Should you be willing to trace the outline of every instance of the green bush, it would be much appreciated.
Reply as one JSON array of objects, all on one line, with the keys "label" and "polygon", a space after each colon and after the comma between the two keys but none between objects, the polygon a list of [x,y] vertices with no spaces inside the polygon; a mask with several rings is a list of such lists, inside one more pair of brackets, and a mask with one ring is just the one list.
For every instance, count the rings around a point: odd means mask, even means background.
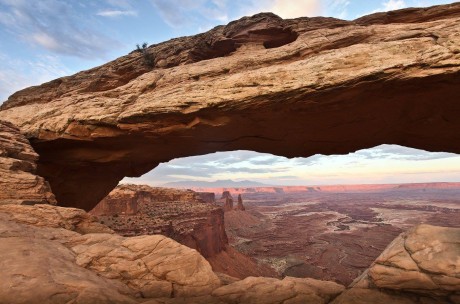
[{"label": "green bush", "polygon": [[136,51],[141,53],[143,58],[144,64],[148,66],[149,68],[153,68],[155,65],[155,58],[152,54],[148,52],[148,45],[145,41],[142,45],[137,44],[135,52]]}]

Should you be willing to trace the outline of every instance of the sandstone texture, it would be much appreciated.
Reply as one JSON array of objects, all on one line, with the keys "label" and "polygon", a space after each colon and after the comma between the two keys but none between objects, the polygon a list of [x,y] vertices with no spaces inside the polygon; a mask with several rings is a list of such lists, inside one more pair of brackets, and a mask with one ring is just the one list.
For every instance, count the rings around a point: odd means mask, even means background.
[{"label": "sandstone texture", "polygon": [[316,154],[341,154],[382,144],[396,144],[433,151],[460,152],[460,106],[458,102],[460,83],[460,3],[448,5],[375,14],[352,21],[346,21],[330,18],[303,18],[284,20],[272,14],[260,14],[238,20],[196,36],[179,38],[148,47],[146,54],[134,51],[107,64],[15,93],[1,107],[0,118],[14,123],[25,133],[40,156],[38,174],[48,180],[60,204],[90,210],[126,176],[139,176],[161,163],[175,158],[221,151],[244,149],[292,157],[306,157]]},{"label": "sandstone texture", "polygon": [[[195,249],[209,261],[214,271],[218,271],[235,277],[242,278],[249,276],[276,276],[275,272],[266,266],[260,265],[250,258],[238,252],[229,246],[224,221],[223,209],[214,203],[206,202],[202,199],[203,195],[190,190],[151,187],[144,185],[130,185],[124,184],[117,187],[93,209],[90,213],[98,216],[100,222],[110,227],[118,233],[124,236],[134,236],[159,234],[169,237],[186,246]],[[204,195],[206,199],[214,198],[214,193]]]},{"label": "sandstone texture", "polygon": [[342,294],[332,303],[336,304],[363,303],[460,303],[460,228],[450,228],[427,225],[419,225],[395,239],[364,274],[353,282],[349,289]]},{"label": "sandstone texture", "polygon": [[243,201],[240,193],[238,196],[238,200],[236,208],[235,208],[236,210],[245,211],[245,206],[244,208]]},{"label": "sandstone texture", "polygon": [[161,235],[150,235],[131,237],[125,237],[114,234],[108,227],[94,222],[94,218],[80,209],[58,207],[49,205],[22,206],[6,205],[0,207],[0,243],[2,278],[0,282],[0,303],[58,303],[213,303],[326,303],[342,291],[344,287],[335,283],[308,279],[286,278],[282,280],[259,277],[251,277],[241,280],[213,272],[210,265],[198,252]]},{"label": "sandstone texture", "polygon": [[127,236],[157,234],[161,234],[174,239],[180,243],[197,250],[205,257],[214,256],[223,250],[228,243],[224,223],[224,216],[221,208],[217,205],[204,202],[198,194],[190,190],[185,190],[166,188],[156,188],[143,185],[123,185],[117,187],[89,213],[99,216],[100,220],[120,234]]},{"label": "sandstone texture", "polygon": [[210,296],[192,298],[158,299],[147,302],[149,304],[177,304],[181,303],[194,304],[230,304],[234,303],[249,304],[323,304],[327,303],[334,298],[344,290],[343,286],[332,282],[328,282],[311,279],[303,279],[286,277],[282,280],[272,278],[254,277],[247,278],[221,287],[213,291]]},{"label": "sandstone texture", "polygon": [[97,223],[93,217],[79,209],[58,207],[50,205],[21,206],[17,205],[2,205],[0,209],[0,243],[2,278],[0,282],[0,303],[144,303],[231,304],[348,303],[408,303],[459,303],[459,243],[460,229],[421,225],[398,237],[382,254],[369,269],[346,290],[344,286],[331,282],[317,280],[286,277],[282,280],[262,277],[249,277],[243,280],[226,275],[213,273],[210,265],[198,252],[161,235],[152,235],[125,237],[114,234],[108,227]]},{"label": "sandstone texture", "polygon": [[232,211],[234,209],[233,204],[233,199],[229,197],[227,197],[226,196],[225,201],[223,208],[225,212]]},{"label": "sandstone texture", "polygon": [[28,140],[22,135],[17,127],[5,121],[0,121],[0,205],[7,204],[24,204],[28,205],[39,204],[56,204],[55,198],[47,182],[41,177],[36,175],[36,163],[38,156],[30,145]]},{"label": "sandstone texture", "polygon": [[82,210],[45,205],[27,206],[6,206],[0,206],[0,243],[2,278],[0,282],[0,303],[135,303],[144,298],[167,297],[191,297],[209,294],[220,285],[220,280],[212,271],[208,262],[197,252],[161,235],[132,237],[126,238],[115,234],[108,227],[93,222],[93,218]]}]

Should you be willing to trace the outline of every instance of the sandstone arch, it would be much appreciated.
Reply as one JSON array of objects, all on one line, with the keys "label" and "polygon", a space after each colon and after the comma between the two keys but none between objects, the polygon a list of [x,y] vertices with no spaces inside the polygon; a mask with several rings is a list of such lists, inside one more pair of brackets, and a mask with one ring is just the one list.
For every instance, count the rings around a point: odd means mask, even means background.
[{"label": "sandstone arch", "polygon": [[228,150],[245,149],[292,157],[306,157],[317,153],[328,154],[346,153],[384,143],[402,145],[432,151],[460,152],[460,3],[423,9],[410,9],[368,16],[350,22],[331,18],[304,18],[284,20],[272,14],[261,14],[239,20],[196,36],[176,39],[149,47],[148,52],[153,55],[155,67],[151,69],[144,62],[141,54],[134,52],[102,66],[15,93],[2,106],[0,118],[12,122],[21,128],[39,154],[38,173],[49,181],[60,205],[90,209],[112,189],[125,176],[140,176],[160,163],[174,158]]}]

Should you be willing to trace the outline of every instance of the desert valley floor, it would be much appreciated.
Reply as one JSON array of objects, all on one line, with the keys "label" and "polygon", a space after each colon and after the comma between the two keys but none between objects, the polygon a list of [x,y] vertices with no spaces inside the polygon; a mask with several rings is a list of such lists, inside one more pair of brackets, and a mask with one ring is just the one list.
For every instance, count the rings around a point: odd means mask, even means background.
[{"label": "desert valley floor", "polygon": [[[324,186],[310,187],[210,188],[194,188],[207,202],[199,202],[192,191],[129,185],[120,186],[93,211],[102,222],[125,236],[161,233],[200,251],[211,263],[214,270],[242,278],[252,275],[262,275],[282,278],[286,276],[334,281],[346,286],[366,270],[372,263],[400,233],[422,223],[448,227],[460,227],[460,183],[431,183],[425,184]],[[225,198],[228,194],[231,201],[237,201],[237,194],[243,198],[244,208],[227,207]],[[225,258],[221,253],[227,242],[232,248],[225,249]],[[224,219],[219,219],[218,212],[224,210]],[[225,227],[226,236],[221,230]],[[254,261],[248,262],[247,257]]]},{"label": "desert valley floor", "polygon": [[331,280],[347,285],[367,268],[397,235],[411,227],[421,223],[452,227],[460,227],[460,187],[449,189],[436,189],[436,184],[411,188],[406,185],[399,185],[393,189],[376,192],[367,192],[364,186],[362,191],[339,193],[323,193],[317,191],[290,193],[281,191],[273,193],[244,193],[246,211],[225,212],[226,227],[230,242],[237,250],[273,267],[281,276],[309,277],[326,280]]}]

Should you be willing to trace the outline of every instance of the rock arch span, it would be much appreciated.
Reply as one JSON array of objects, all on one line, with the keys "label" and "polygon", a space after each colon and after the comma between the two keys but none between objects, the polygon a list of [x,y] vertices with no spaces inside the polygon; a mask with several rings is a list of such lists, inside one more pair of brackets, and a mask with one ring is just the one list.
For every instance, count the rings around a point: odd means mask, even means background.
[{"label": "rock arch span", "polygon": [[124,176],[139,176],[163,162],[180,157],[240,149],[271,153],[288,157],[306,157],[315,154],[341,154],[386,143],[402,145],[432,151],[460,152],[460,3],[423,9],[410,9],[372,15],[352,21],[346,21],[329,18],[304,18],[284,20],[272,14],[261,14],[239,20],[197,36],[174,39],[148,48],[154,66],[145,62],[144,53],[134,52],[99,67],[15,93],[1,107],[0,118],[12,122],[21,128],[39,154],[38,173],[48,180],[60,205],[92,209]]}]

